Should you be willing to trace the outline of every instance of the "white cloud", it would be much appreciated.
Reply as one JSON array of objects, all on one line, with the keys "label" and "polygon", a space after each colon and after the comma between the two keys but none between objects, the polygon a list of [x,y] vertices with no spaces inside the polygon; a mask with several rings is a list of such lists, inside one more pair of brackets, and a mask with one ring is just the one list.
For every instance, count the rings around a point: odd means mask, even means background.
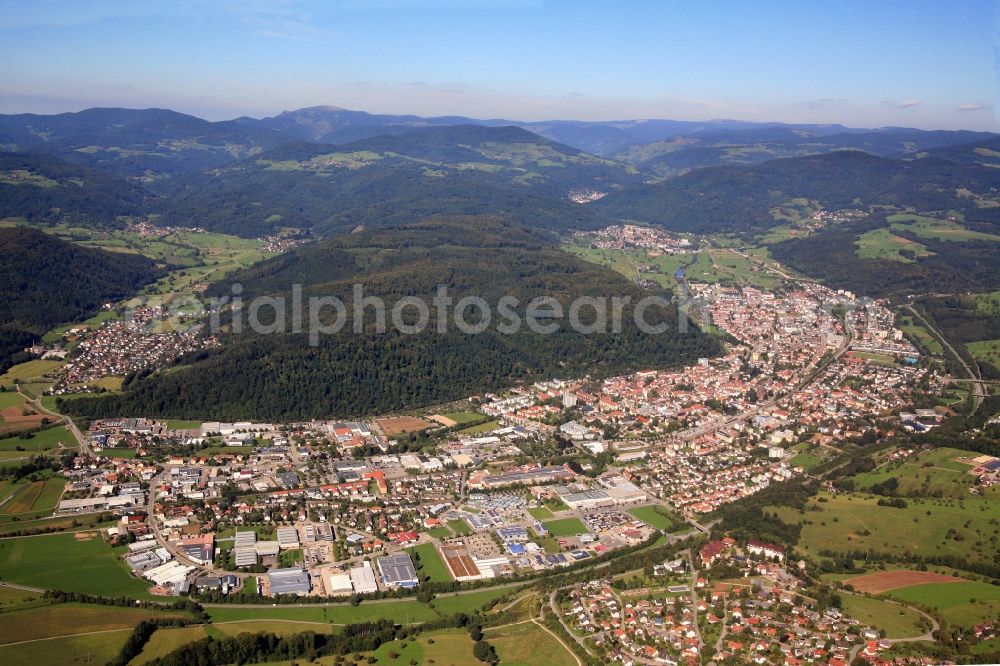
[{"label": "white cloud", "polygon": [[897,109],[904,109],[916,107],[922,105],[922,99],[910,99],[908,100],[904,100],[895,105]]},{"label": "white cloud", "polygon": [[965,104],[959,105],[956,109],[956,111],[968,112],[986,110],[990,109],[992,107],[990,105],[979,103],[971,103],[969,104]]}]

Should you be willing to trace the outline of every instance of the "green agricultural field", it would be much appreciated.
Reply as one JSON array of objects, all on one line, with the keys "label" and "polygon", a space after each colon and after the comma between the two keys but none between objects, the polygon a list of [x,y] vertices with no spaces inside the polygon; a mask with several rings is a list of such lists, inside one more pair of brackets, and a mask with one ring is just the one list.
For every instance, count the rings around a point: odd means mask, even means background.
[{"label": "green agricultural field", "polygon": [[54,534],[48,535],[0,540],[0,579],[29,586],[106,596],[127,595],[131,597],[149,599],[148,583],[131,576],[123,562],[119,558],[125,549],[112,549],[96,535],[88,540],[77,539],[75,534]]},{"label": "green agricultural field", "polygon": [[859,474],[854,477],[855,489],[866,490],[891,478],[896,478],[899,484],[896,494],[903,496],[924,497],[948,497],[961,498],[970,497],[969,491],[975,480],[969,473],[971,466],[957,461],[958,458],[973,458],[980,454],[951,448],[938,448],[921,454],[911,459],[895,463],[891,463],[870,472]]},{"label": "green agricultural field", "polygon": [[973,240],[1000,242],[1000,236],[969,230],[957,222],[910,214],[890,215],[887,219],[891,224],[891,229],[898,231],[907,231],[919,237],[961,242]]},{"label": "green agricultural field", "polygon": [[574,517],[556,520],[543,523],[543,525],[553,537],[558,537],[573,536],[587,532],[587,528],[580,519]]},{"label": "green agricultural field", "polygon": [[472,529],[465,520],[455,520],[453,521],[448,521],[447,525],[455,535],[460,536],[467,535],[472,533]]},{"label": "green agricultural field", "polygon": [[1000,587],[981,582],[962,582],[950,583],[931,583],[906,587],[889,591],[886,595],[908,602],[923,604],[937,609],[948,622],[961,626],[968,626],[1000,616]]},{"label": "green agricultural field", "polygon": [[62,361],[48,360],[32,360],[14,366],[8,369],[0,378],[0,385],[8,386],[14,386],[14,379],[23,382],[27,382],[33,379],[40,378],[55,371],[63,365]]},{"label": "green agricultural field", "polygon": [[208,610],[214,622],[230,622],[246,620],[272,620],[316,622],[340,625],[354,623],[390,619],[402,624],[433,621],[439,617],[428,605],[412,600],[364,602],[358,606],[343,604],[325,606],[315,605],[296,607],[285,607],[279,606],[268,608],[229,606],[210,607]]},{"label": "green agricultural field", "polygon": [[665,509],[657,504],[631,508],[628,512],[632,515],[658,530],[673,531],[685,526],[685,522],[678,516],[672,515]]},{"label": "green agricultural field", "polygon": [[104,633],[43,640],[4,646],[0,646],[0,664],[43,664],[47,666],[72,666],[106,664],[118,655],[131,633],[131,629],[122,629]]},{"label": "green agricultural field", "polygon": [[910,555],[931,556],[945,552],[973,563],[992,563],[1000,544],[1000,503],[988,498],[944,499],[936,500],[906,498],[907,507],[902,509],[877,505],[878,498],[857,493],[837,494],[819,493],[802,513],[786,507],[773,508],[784,522],[803,524],[798,548],[818,560],[820,551],[827,550],[837,553],[859,550],[870,550],[902,556]]},{"label": "green agricultural field", "polygon": [[428,579],[432,582],[448,582],[453,580],[434,544],[428,543],[406,549],[418,570],[418,578],[423,579]]},{"label": "green agricultural field", "polygon": [[24,397],[15,391],[2,391],[0,394],[0,409],[4,409],[22,404],[24,401]]},{"label": "green agricultural field", "polygon": [[51,477],[45,480],[18,484],[18,488],[10,500],[0,507],[0,514],[21,518],[30,517],[25,514],[49,514],[55,507],[65,487],[66,481],[60,477]]},{"label": "green agricultural field", "polygon": [[470,614],[492,604],[497,599],[513,591],[514,586],[507,586],[499,589],[491,589],[467,592],[444,596],[439,596],[432,601],[431,606],[443,616],[449,616],[461,612]]},{"label": "green agricultural field", "polygon": [[124,448],[105,448],[95,454],[99,456],[115,458],[134,458],[138,455],[136,449]]},{"label": "green agricultural field", "polygon": [[891,639],[916,637],[924,634],[928,630],[923,628],[921,624],[922,616],[916,611],[910,608],[890,603],[877,598],[872,598],[851,594],[842,594],[843,611],[851,617],[856,618],[866,625],[886,632],[886,637]]},{"label": "green agricultural field", "polygon": [[[4,536],[25,530],[42,530],[52,528],[62,531],[84,531],[108,526],[116,521],[112,520],[105,523],[98,522],[100,514],[92,514],[72,516],[46,517],[50,512],[30,513],[16,515],[4,514],[0,515],[0,536]],[[39,519],[35,516],[44,516]],[[16,517],[17,521],[12,520]]]},{"label": "green agricultural field", "polygon": [[485,632],[486,638],[495,648],[502,664],[506,666],[532,666],[543,663],[547,666],[576,666],[578,662],[576,657],[551,633],[534,622],[525,622],[518,624],[495,628],[487,628]]},{"label": "green agricultural field", "polygon": [[5,613],[0,624],[0,644],[24,641],[32,641],[56,637],[117,629],[130,629],[143,620],[156,617],[181,617],[178,613],[135,608],[82,604],[73,604],[57,604]]},{"label": "green agricultural field", "polygon": [[187,644],[208,637],[204,626],[200,625],[185,627],[173,627],[157,629],[152,635],[140,654],[130,662],[130,666],[140,666],[154,659],[162,657]]},{"label": "green agricultural field", "polygon": [[881,228],[862,234],[855,243],[857,256],[866,259],[890,260],[905,263],[912,263],[914,259],[900,253],[903,249],[910,255],[917,258],[930,256],[934,253],[929,251],[925,245],[902,237],[895,234],[887,228]]},{"label": "green agricultural field", "polygon": [[43,452],[61,447],[68,448],[76,448],[77,444],[75,437],[62,425],[31,433],[26,439],[20,436],[9,437],[0,439],[0,451],[10,451]]},{"label": "green agricultural field", "polygon": [[211,625],[212,629],[225,636],[234,636],[244,633],[258,633],[267,632],[285,636],[310,631],[318,633],[325,633],[336,632],[338,629],[327,624],[315,622],[301,621],[249,620],[224,623],[215,623]]}]

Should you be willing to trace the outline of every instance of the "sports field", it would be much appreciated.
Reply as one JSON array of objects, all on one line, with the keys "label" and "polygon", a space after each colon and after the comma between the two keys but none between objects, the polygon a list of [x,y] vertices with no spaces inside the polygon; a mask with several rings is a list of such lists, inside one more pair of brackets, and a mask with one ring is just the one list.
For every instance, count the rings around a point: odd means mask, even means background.
[{"label": "sports field", "polygon": [[553,537],[558,537],[573,536],[587,532],[587,528],[580,519],[574,517],[556,520],[543,523],[543,525]]},{"label": "sports field", "polygon": [[86,540],[78,539],[79,533],[56,534],[0,540],[0,579],[35,587],[107,596],[126,595],[138,598],[149,598],[147,582],[133,577],[119,559],[122,549],[112,549],[97,536]]},{"label": "sports field", "polygon": [[429,543],[405,549],[414,561],[414,565],[418,567],[418,578],[423,579],[429,577],[430,582],[449,582],[453,580],[433,543]]},{"label": "sports field", "polygon": [[435,425],[434,423],[420,418],[403,416],[405,417],[396,417],[376,419],[376,423],[382,430],[386,436],[391,437],[402,434],[419,432]]}]

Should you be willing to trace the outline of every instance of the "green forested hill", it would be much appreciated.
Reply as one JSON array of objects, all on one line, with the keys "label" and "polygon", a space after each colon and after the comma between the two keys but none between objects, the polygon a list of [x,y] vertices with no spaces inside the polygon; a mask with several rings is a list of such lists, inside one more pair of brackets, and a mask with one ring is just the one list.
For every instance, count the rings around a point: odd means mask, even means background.
[{"label": "green forested hill", "polygon": [[911,160],[886,159],[857,151],[841,151],[828,154],[775,160],[754,166],[703,168],[662,183],[638,186],[612,193],[593,205],[609,216],[634,219],[664,226],[670,229],[700,233],[761,231],[776,224],[770,210],[797,198],[811,199],[828,208],[865,207],[876,204],[909,207],[922,211],[952,209],[966,211],[971,219],[998,220],[1000,215],[995,208],[977,206],[977,197],[993,198],[1000,194],[1000,172],[977,165],[961,165],[938,158]]},{"label": "green forested hill", "polygon": [[118,254],[71,244],[36,230],[23,227],[0,228],[0,279],[4,285],[5,295],[0,301],[0,357],[5,361],[51,327],[83,317],[98,309],[102,304],[131,295],[144,285],[156,280],[161,274],[152,261],[140,255]]},{"label": "green forested hill", "polygon": [[[583,335],[570,330],[564,319],[559,332],[543,336],[523,326],[519,332],[505,335],[492,326],[479,335],[431,329],[420,334],[375,333],[370,318],[363,333],[352,333],[350,323],[338,334],[321,336],[318,347],[309,346],[306,334],[225,334],[223,348],[182,361],[188,365],[162,375],[130,381],[123,396],[68,401],[63,407],[84,414],[139,414],[228,419],[250,418],[284,420],[363,414],[420,406],[510,385],[514,381],[591,373],[597,375],[644,367],[680,364],[719,352],[718,342],[693,328],[679,334],[674,309],[650,309],[650,321],[670,321],[666,334],[644,335],[634,324],[628,306],[622,333]],[[342,236],[299,249],[230,277],[244,286],[245,300],[259,294],[287,295],[293,284],[304,282],[304,296],[334,295],[344,300],[351,312],[351,284],[362,283],[366,294],[384,296],[390,305],[400,296],[416,296],[429,302],[438,284],[448,285],[450,296],[478,295],[494,306],[502,294],[519,298],[521,316],[528,299],[547,294],[566,304],[576,296],[630,295],[634,302],[645,293],[612,271],[575,259],[524,228],[497,218],[437,218],[402,227]],[[218,294],[229,293],[227,283],[216,286]],[[437,322],[436,310],[431,308],[431,322]]]},{"label": "green forested hill", "polygon": [[440,169],[398,158],[379,159],[375,164],[312,170],[298,164],[246,162],[209,175],[177,180],[155,206],[163,224],[189,224],[193,221],[211,230],[245,236],[266,235],[286,226],[306,230],[322,236],[348,232],[359,226],[370,228],[409,223],[431,215],[500,215],[509,220],[540,228],[559,230],[574,228],[592,229],[609,224],[609,219],[593,208],[581,206],[537,188],[508,182],[481,170]]},{"label": "green forested hill", "polygon": [[116,216],[140,214],[145,196],[141,188],[88,167],[70,164],[53,157],[45,155],[0,152],[0,218],[10,217],[43,222],[65,221],[92,226],[120,226]]}]

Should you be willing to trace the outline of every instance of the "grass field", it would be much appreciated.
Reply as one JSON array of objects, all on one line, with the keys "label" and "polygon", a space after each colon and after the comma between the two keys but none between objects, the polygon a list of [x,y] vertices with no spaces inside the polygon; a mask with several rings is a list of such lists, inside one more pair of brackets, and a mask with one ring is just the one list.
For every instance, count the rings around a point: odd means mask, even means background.
[{"label": "grass field", "polygon": [[628,512],[632,515],[658,530],[672,531],[685,524],[683,520],[676,516],[669,515],[666,509],[656,505],[648,505],[631,508]]},{"label": "grass field", "polygon": [[200,429],[202,424],[201,422],[195,421],[171,420],[167,420],[167,427],[170,429]]},{"label": "grass field", "polygon": [[19,405],[24,402],[24,397],[15,391],[0,391],[0,410]]},{"label": "grass field", "polygon": [[489,432],[502,426],[499,420],[492,420],[480,424],[459,430],[458,434],[468,435]]},{"label": "grass field", "polygon": [[109,596],[126,595],[138,598],[149,598],[147,583],[130,575],[125,565],[118,558],[123,549],[112,549],[98,537],[87,540],[78,540],[74,534],[54,534],[39,536],[0,540],[0,579],[35,587]]},{"label": "grass field", "polygon": [[363,603],[358,606],[342,605],[330,606],[274,607],[268,608],[212,607],[207,610],[215,622],[230,622],[242,620],[275,620],[300,621],[339,624],[346,624],[386,619],[392,619],[402,624],[431,621],[439,617],[428,605],[412,600],[383,602]]},{"label": "grass field", "polygon": [[907,499],[907,507],[902,509],[877,505],[877,498],[856,493],[832,495],[820,492],[803,513],[787,508],[775,509],[783,521],[803,524],[798,547],[815,558],[822,549],[839,552],[862,549],[895,554],[928,556],[946,552],[973,562],[993,562],[1000,538],[1000,503],[988,498],[945,499],[939,500]]},{"label": "grass field", "polygon": [[997,618],[1000,614],[1000,587],[981,582],[932,583],[912,586],[889,591],[886,595],[905,601],[920,603],[937,609],[947,621],[955,625],[966,626]]},{"label": "grass field", "polygon": [[966,343],[966,347],[971,354],[979,361],[984,361],[1000,369],[1000,339],[989,340]]},{"label": "grass field", "polygon": [[561,519],[542,523],[553,537],[574,536],[578,534],[586,533],[587,529],[583,522],[576,517]]},{"label": "grass field", "polygon": [[470,614],[480,609],[512,591],[512,586],[499,589],[492,589],[468,592],[455,595],[438,597],[432,601],[432,607],[445,617],[461,612]]},{"label": "grass field", "polygon": [[41,639],[115,629],[123,629],[132,628],[142,620],[155,617],[180,617],[177,613],[135,608],[81,604],[56,604],[42,607],[5,613],[0,624],[0,644],[24,641],[33,641]]},{"label": "grass field", "polygon": [[471,528],[465,520],[456,520],[454,521],[448,521],[447,525],[455,534],[459,536],[471,534],[472,530]]},{"label": "grass field", "polygon": [[978,454],[951,448],[937,448],[900,463],[891,463],[874,471],[859,474],[854,477],[856,489],[864,490],[892,478],[896,478],[899,484],[897,494],[905,496],[966,498],[970,496],[969,491],[975,480],[968,473],[972,466],[955,461],[960,457],[975,458]]},{"label": "grass field", "polygon": [[66,484],[65,480],[60,477],[52,477],[43,481],[32,482],[21,486],[11,499],[0,508],[0,513],[8,515],[16,515],[34,512],[49,512],[54,509],[61,495]]},{"label": "grass field", "polygon": [[22,382],[27,382],[33,379],[40,378],[60,368],[64,364],[61,361],[36,359],[16,365],[8,369],[0,378],[0,385],[9,386],[13,386],[14,380],[18,380]]},{"label": "grass field", "polygon": [[917,258],[925,257],[933,255],[925,245],[902,237],[895,234],[888,228],[881,228],[864,233],[855,241],[857,257],[868,259],[888,260],[906,263],[911,263],[915,260],[902,254],[900,250],[904,250],[909,254]]},{"label": "grass field", "polygon": [[577,659],[554,636],[540,626],[532,622],[525,622],[520,624],[485,630],[486,638],[495,648],[503,666],[533,666],[539,664],[550,666],[577,666]]},{"label": "grass field", "polygon": [[891,639],[916,637],[922,635],[926,630],[922,628],[920,623],[922,616],[912,609],[889,603],[877,598],[872,598],[849,594],[842,594],[843,611],[867,625],[886,632],[886,637]]},{"label": "grass field", "polygon": [[477,666],[481,664],[473,655],[472,650],[473,643],[468,632],[461,629],[447,629],[420,634],[416,638],[403,641],[393,641],[382,645],[372,654],[378,664],[434,664],[434,666]]},{"label": "grass field", "polygon": [[117,656],[131,633],[131,629],[124,629],[105,633],[44,640],[5,646],[0,646],[0,664],[43,664],[47,666],[66,666],[106,664]]},{"label": "grass field", "polygon": [[130,662],[130,666],[140,666],[156,658],[165,656],[176,649],[188,643],[208,637],[204,627],[200,625],[186,627],[174,627],[158,629],[152,635],[141,653]]},{"label": "grass field", "polygon": [[459,424],[467,423],[481,419],[485,416],[481,413],[470,411],[464,411],[460,412],[454,412],[441,415]]},{"label": "grass field", "polygon": [[933,354],[938,355],[943,353],[943,348],[938,340],[934,338],[924,326],[916,323],[911,315],[901,315],[898,319],[898,326],[904,333],[920,347]]},{"label": "grass field", "polygon": [[967,229],[957,222],[910,214],[889,215],[887,219],[891,224],[891,229],[898,231],[908,231],[919,237],[959,242],[973,240],[1000,242],[1000,236]]},{"label": "grass field", "polygon": [[453,580],[433,543],[427,543],[406,549],[418,568],[418,576],[422,579],[428,579],[432,582],[448,582]]},{"label": "grass field", "polygon": [[444,526],[432,528],[427,530],[427,533],[431,536],[438,539],[444,539],[451,538],[453,534],[450,529]]},{"label": "grass field", "polygon": [[542,521],[551,519],[555,516],[547,507],[542,506],[540,507],[527,508],[529,513],[534,519]]},{"label": "grass field", "polygon": [[0,438],[0,451],[9,451],[22,450],[26,452],[42,452],[58,448],[61,444],[67,448],[75,448],[77,443],[74,437],[64,426],[59,425],[33,433],[26,439],[19,436]]}]

